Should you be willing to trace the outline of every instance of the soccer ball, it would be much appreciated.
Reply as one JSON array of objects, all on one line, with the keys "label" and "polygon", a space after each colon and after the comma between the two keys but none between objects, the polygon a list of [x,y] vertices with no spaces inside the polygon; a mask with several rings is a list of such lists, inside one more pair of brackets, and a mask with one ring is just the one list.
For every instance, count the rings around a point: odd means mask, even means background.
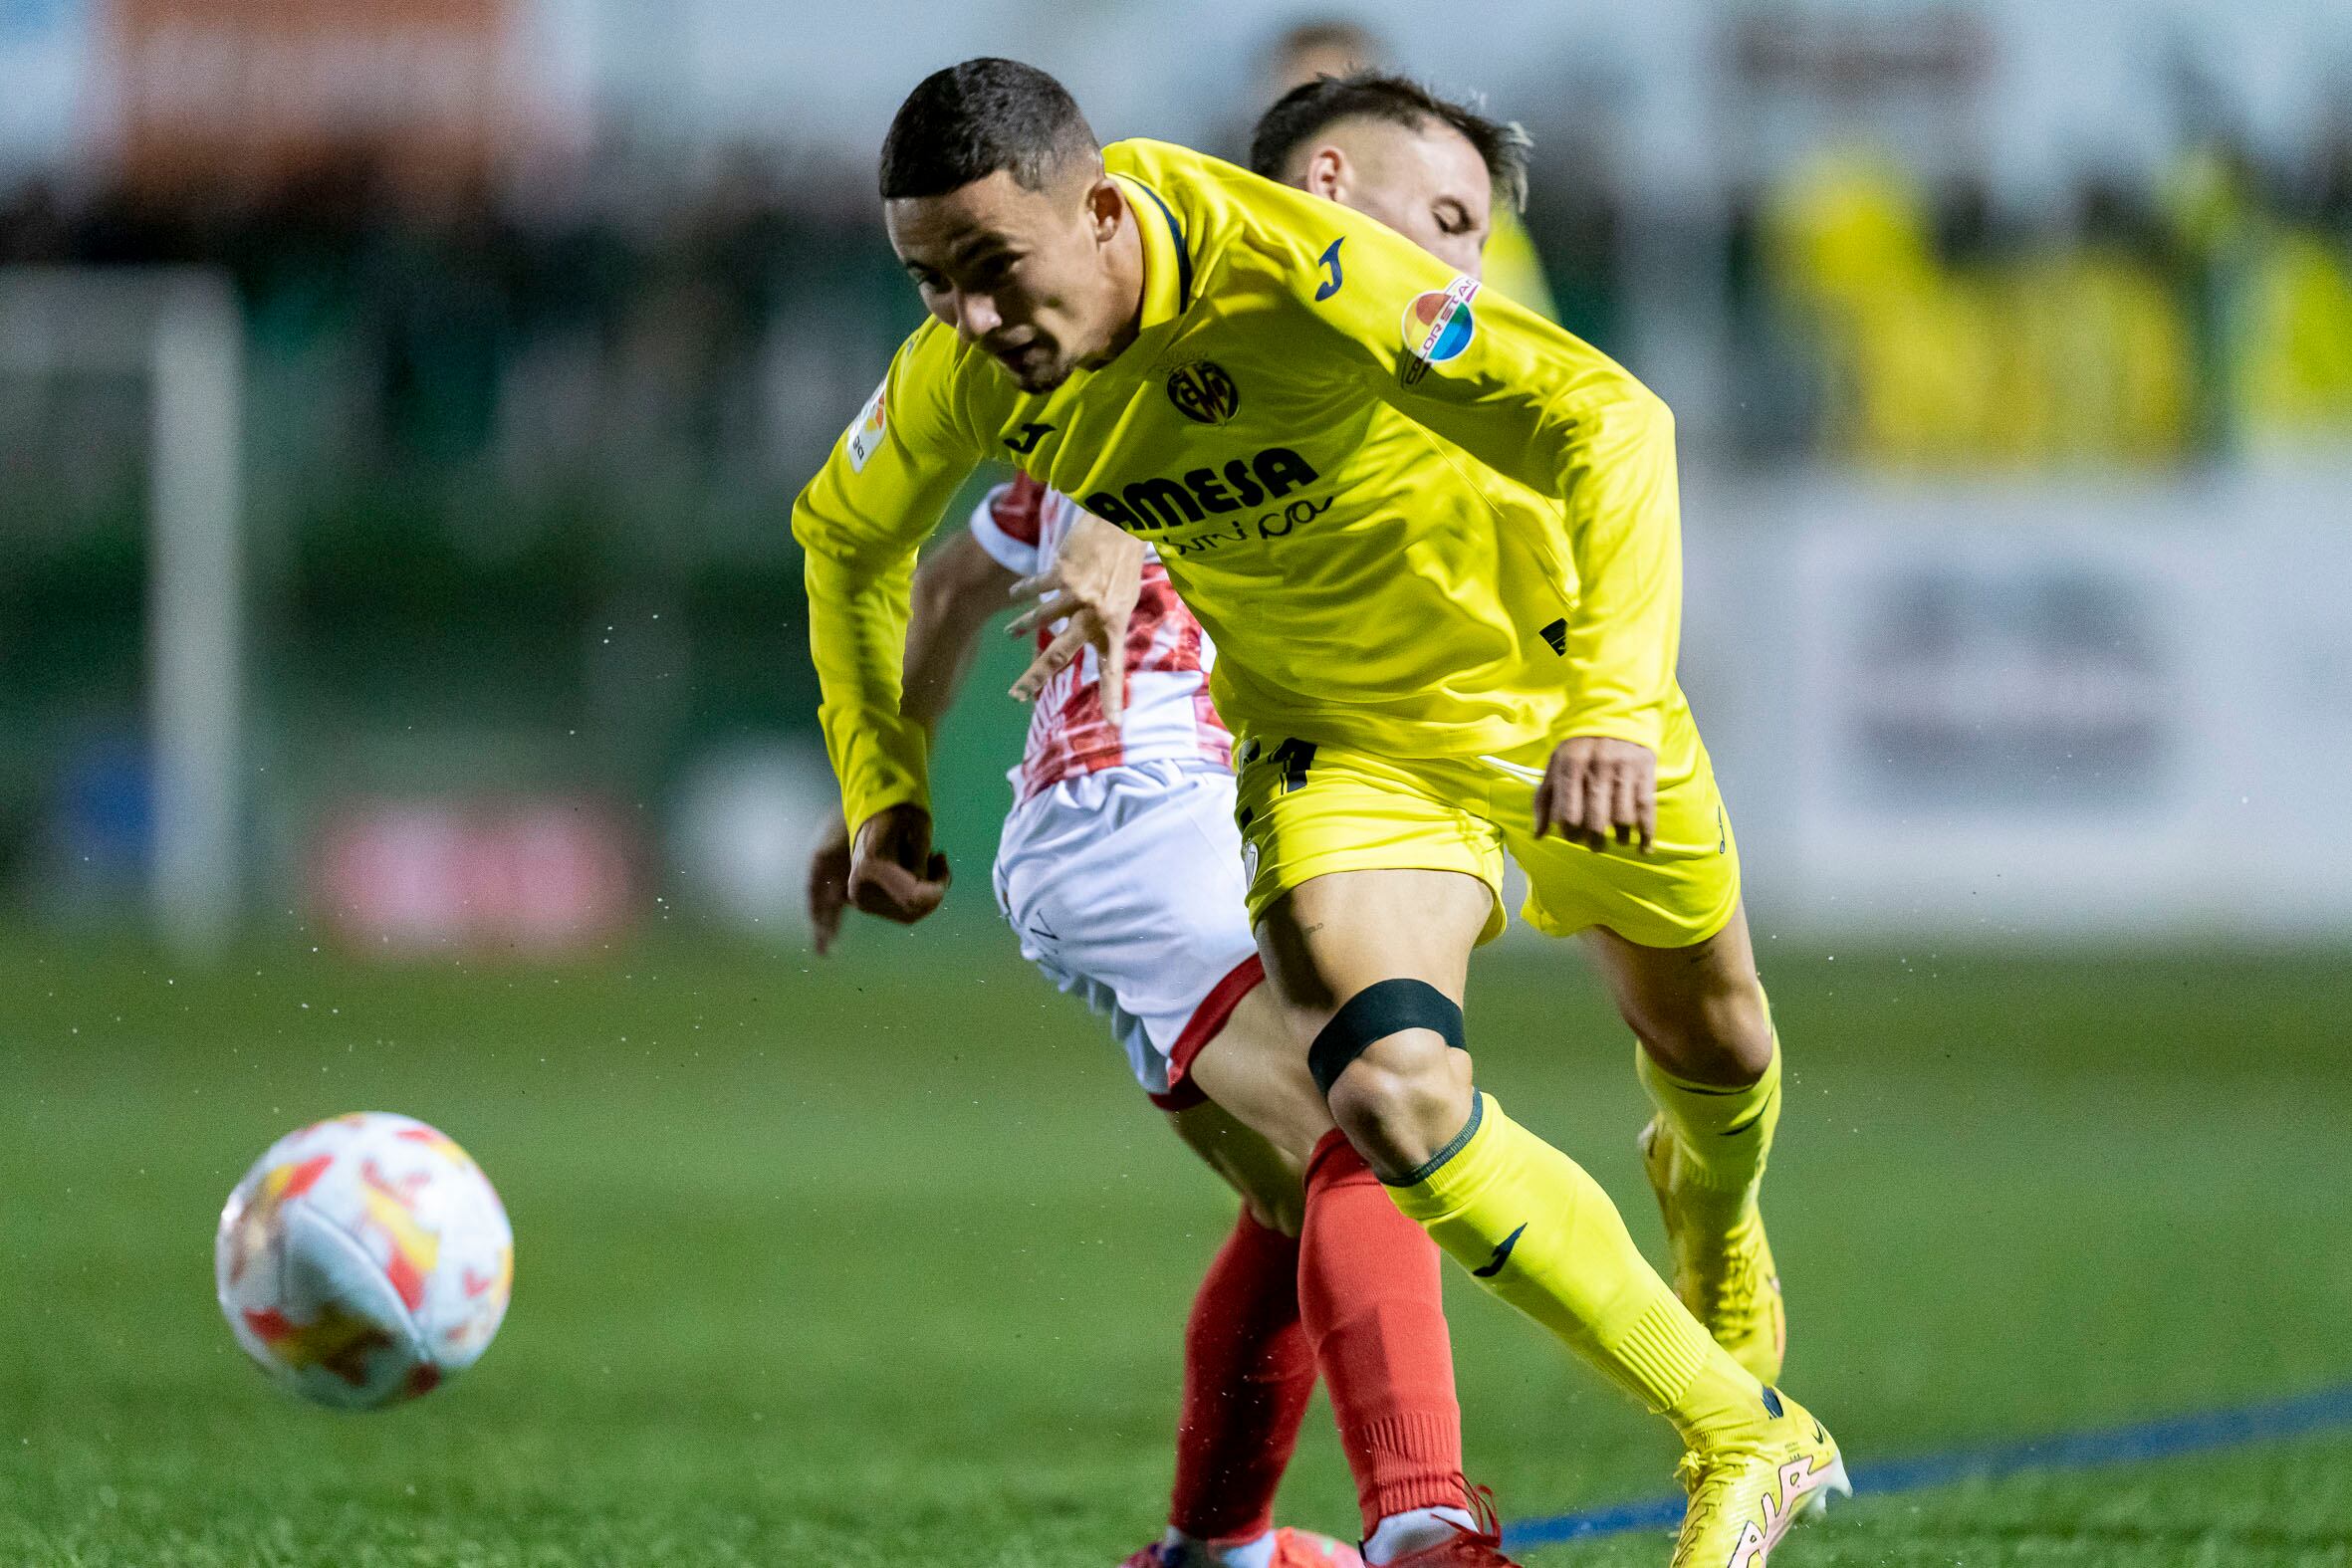
[{"label": "soccer ball", "polygon": [[426,1393],[479,1358],[497,1331],[509,1303],[513,1236],[503,1206],[484,1174],[457,1144],[430,1126],[398,1114],[355,1113],[317,1123],[281,1138],[251,1167],[224,1207],[215,1242],[218,1301],[241,1347],[290,1391],[346,1411],[376,1409]]}]

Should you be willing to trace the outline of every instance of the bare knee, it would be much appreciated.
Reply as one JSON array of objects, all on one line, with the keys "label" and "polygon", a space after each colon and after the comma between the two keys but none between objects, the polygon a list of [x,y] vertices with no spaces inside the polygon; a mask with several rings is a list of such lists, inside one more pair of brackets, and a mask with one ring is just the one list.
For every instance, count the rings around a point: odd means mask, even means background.
[{"label": "bare knee", "polygon": [[1427,1030],[1411,1030],[1376,1041],[1343,1070],[1328,1089],[1328,1102],[1333,1119],[1379,1175],[1399,1178],[1423,1166],[1451,1141],[1470,1116],[1473,1090],[1470,1056]]},{"label": "bare knee", "polygon": [[1707,1085],[1738,1086],[1754,1083],[1768,1067],[1773,1054],[1773,1031],[1744,913],[1736,908],[1720,931],[1698,944],[1677,949],[1642,946],[1603,928],[1590,933],[1593,952],[1620,1011],[1652,1061],[1674,1076]]},{"label": "bare knee", "polygon": [[1715,990],[1685,998],[1676,998],[1628,1011],[1626,1020],[1653,1061],[1670,1074],[1699,1083],[1722,1085],[1752,1084],[1767,1070],[1773,1054],[1773,1031],[1761,987],[1752,983],[1746,987]]}]

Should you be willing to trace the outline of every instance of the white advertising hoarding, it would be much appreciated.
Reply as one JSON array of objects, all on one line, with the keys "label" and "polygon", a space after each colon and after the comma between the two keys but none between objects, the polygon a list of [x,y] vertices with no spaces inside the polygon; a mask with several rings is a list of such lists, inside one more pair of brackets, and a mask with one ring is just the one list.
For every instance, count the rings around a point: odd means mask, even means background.
[{"label": "white advertising hoarding", "polygon": [[1694,496],[1685,675],[1731,796],[1761,923],[1860,932],[2352,934],[2352,477],[2249,476],[2199,486],[1915,492],[1828,482]]}]

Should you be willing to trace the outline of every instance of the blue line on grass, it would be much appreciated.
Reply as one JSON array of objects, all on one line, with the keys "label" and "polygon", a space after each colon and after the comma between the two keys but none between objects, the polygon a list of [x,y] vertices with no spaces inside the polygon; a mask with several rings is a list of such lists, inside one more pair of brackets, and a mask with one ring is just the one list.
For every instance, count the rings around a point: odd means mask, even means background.
[{"label": "blue line on grass", "polygon": [[[2083,1432],[1849,1466],[1857,1495],[1899,1492],[1936,1486],[1964,1479],[2161,1459],[2352,1426],[2352,1383],[2294,1397],[2139,1423],[2101,1431]],[[1685,1506],[1682,1496],[1668,1495],[1596,1509],[1519,1521],[1506,1528],[1506,1547],[1523,1549],[1627,1532],[1669,1529],[1679,1522]]]}]

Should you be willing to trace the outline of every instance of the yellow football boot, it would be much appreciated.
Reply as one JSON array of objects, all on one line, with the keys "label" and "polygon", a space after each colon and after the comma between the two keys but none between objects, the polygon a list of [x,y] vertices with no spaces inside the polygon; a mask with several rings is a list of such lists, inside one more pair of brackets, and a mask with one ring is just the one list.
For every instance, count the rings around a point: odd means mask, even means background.
[{"label": "yellow football boot", "polygon": [[1794,1401],[1766,1387],[1754,1424],[1712,1437],[1686,1454],[1676,1472],[1690,1498],[1672,1561],[1672,1568],[1764,1568],[1770,1552],[1798,1517],[1823,1510],[1830,1495],[1851,1496],[1851,1485],[1837,1446],[1820,1424]]},{"label": "yellow football boot", "polygon": [[1662,1212],[1674,1259],[1672,1281],[1676,1294],[1733,1358],[1768,1387],[1776,1382],[1782,1369],[1786,1344],[1786,1316],[1780,1283],[1757,1204],[1742,1195],[1722,1193],[1679,1178],[1676,1140],[1661,1118],[1653,1118],[1638,1138],[1644,1165]]}]

